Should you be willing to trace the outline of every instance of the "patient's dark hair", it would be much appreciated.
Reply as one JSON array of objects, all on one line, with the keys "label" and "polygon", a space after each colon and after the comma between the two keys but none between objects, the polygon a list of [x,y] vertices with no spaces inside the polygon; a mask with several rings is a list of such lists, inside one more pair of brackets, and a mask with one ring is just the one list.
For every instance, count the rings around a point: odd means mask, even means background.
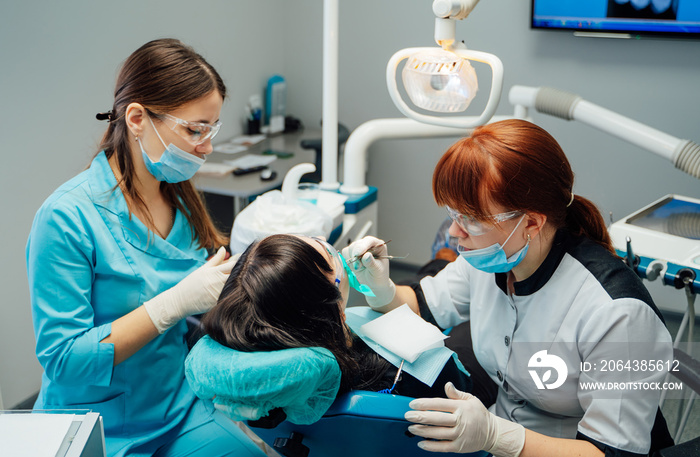
[{"label": "patient's dark hair", "polygon": [[383,376],[389,364],[364,345],[359,338],[352,338],[340,307],[341,293],[332,281],[333,270],[324,256],[305,240],[289,235],[273,235],[249,246],[235,265],[222,291],[217,304],[202,320],[204,330],[213,339],[223,345],[239,351],[268,351],[301,347],[325,347],[334,354],[342,373],[340,393],[351,389],[365,389]]}]

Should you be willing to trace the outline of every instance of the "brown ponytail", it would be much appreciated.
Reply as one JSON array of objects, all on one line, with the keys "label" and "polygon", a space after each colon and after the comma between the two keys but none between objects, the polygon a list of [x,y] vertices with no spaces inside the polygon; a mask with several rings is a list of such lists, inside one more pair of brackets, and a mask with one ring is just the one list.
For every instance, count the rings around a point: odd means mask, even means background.
[{"label": "brown ponytail", "polygon": [[476,128],[471,135],[458,141],[447,150],[436,166],[433,177],[433,194],[438,204],[449,206],[460,212],[468,214],[485,221],[489,215],[488,205],[491,201],[507,210],[517,210],[546,214],[548,223],[556,229],[565,228],[574,235],[587,237],[603,246],[611,252],[615,253],[600,210],[589,200],[576,195],[572,202],[574,174],[561,147],[551,135],[536,125],[523,120],[505,120]]}]

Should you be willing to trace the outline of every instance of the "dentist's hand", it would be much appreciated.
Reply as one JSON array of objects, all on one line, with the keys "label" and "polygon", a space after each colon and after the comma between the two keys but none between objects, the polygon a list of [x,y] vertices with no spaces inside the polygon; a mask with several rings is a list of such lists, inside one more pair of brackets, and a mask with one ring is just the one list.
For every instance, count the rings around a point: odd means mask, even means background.
[{"label": "dentist's hand", "polygon": [[[342,254],[357,277],[360,282],[370,287],[376,296],[372,297],[366,296],[366,300],[369,306],[373,308],[378,308],[388,304],[393,300],[396,292],[396,287],[389,275],[389,261],[386,259],[375,259],[373,255],[386,256],[388,252],[386,245],[383,241],[371,236],[367,236],[353,243],[342,250]],[[357,261],[350,261],[357,256]]]},{"label": "dentist's hand", "polygon": [[186,316],[208,312],[216,303],[223,287],[229,275],[239,256],[235,256],[225,261],[226,251],[222,246],[209,261],[191,273],[173,287],[144,303],[145,308],[149,316],[160,333],[164,332]]},{"label": "dentist's hand", "polygon": [[434,398],[430,399],[426,398],[413,400],[409,405],[412,409],[405,414],[405,419],[422,425],[412,425],[407,429],[413,434],[438,441],[420,441],[417,446],[429,451],[436,452],[470,453],[484,450],[498,457],[516,457],[521,453],[525,440],[525,430],[523,426],[496,416],[489,412],[476,397],[458,390],[450,383],[446,383],[445,389],[448,399]]}]

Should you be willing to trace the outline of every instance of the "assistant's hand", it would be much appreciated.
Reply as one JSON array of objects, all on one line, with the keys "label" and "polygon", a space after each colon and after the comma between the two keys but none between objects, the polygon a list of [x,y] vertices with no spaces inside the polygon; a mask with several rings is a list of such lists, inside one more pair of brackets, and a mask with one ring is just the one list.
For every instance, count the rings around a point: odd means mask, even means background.
[{"label": "assistant's hand", "polygon": [[413,400],[409,405],[412,409],[405,414],[405,419],[422,425],[412,425],[407,429],[413,434],[438,441],[420,441],[417,446],[429,451],[436,452],[470,453],[485,450],[497,457],[517,457],[523,449],[525,438],[525,430],[523,426],[491,414],[476,397],[456,389],[452,383],[446,383],[445,389],[448,399],[434,398],[430,399],[426,398]]},{"label": "assistant's hand", "polygon": [[203,265],[191,273],[173,287],[144,303],[145,308],[158,331],[162,333],[186,316],[203,313],[211,309],[216,303],[223,287],[229,275],[239,256],[234,256],[224,262],[226,251],[222,246],[213,257]]},{"label": "assistant's hand", "polygon": [[[349,267],[351,268],[361,283],[370,287],[375,295],[375,297],[365,296],[366,300],[369,306],[373,308],[381,307],[390,303],[394,298],[397,288],[389,276],[389,261],[386,259],[375,259],[373,255],[386,256],[388,252],[386,245],[383,241],[374,237],[367,236],[351,244],[342,250],[342,254],[348,262]],[[351,262],[352,258],[359,256],[357,261]]]}]

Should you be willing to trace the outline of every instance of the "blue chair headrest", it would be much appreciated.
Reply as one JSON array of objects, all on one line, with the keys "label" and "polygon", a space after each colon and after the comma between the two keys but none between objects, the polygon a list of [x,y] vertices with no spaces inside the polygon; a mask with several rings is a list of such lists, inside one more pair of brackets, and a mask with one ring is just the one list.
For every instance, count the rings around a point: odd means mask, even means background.
[{"label": "blue chair headrest", "polygon": [[280,408],[286,413],[288,421],[297,424],[310,424],[319,420],[332,404],[340,386],[341,372],[333,354],[325,348],[297,348],[265,352],[243,352],[234,350],[217,343],[208,336],[203,336],[190,352],[185,362],[185,373],[190,386],[198,397],[213,401],[216,407],[234,420],[257,420],[267,415],[273,409]]}]

